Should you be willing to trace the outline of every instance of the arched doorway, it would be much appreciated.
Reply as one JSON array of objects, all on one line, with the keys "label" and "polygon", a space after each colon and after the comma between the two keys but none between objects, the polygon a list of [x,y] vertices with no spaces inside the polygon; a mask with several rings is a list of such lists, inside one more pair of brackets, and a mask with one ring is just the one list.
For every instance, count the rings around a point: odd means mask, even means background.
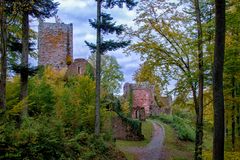
[{"label": "arched doorway", "polygon": [[145,120],[145,109],[142,107],[140,107],[138,106],[135,111],[135,118],[136,118],[140,120]]}]

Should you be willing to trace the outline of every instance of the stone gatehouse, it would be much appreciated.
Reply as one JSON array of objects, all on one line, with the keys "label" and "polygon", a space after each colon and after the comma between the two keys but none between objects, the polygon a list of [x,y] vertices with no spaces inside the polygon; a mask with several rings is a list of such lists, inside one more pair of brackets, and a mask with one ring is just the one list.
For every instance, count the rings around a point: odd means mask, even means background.
[{"label": "stone gatehouse", "polygon": [[136,118],[141,120],[145,120],[147,118],[151,116],[157,116],[161,114],[162,113],[171,114],[171,104],[172,102],[171,97],[160,97],[160,104],[157,104],[154,89],[154,85],[151,85],[147,83],[143,83],[137,84],[126,83],[124,86],[124,97],[128,99],[131,99],[132,103],[131,104],[131,114],[132,118]]}]

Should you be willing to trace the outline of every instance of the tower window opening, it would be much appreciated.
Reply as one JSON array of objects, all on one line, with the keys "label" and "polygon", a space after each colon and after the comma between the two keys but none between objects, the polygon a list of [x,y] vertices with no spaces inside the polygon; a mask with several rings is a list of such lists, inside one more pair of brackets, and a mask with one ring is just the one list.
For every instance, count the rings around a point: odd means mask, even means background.
[{"label": "tower window opening", "polygon": [[81,66],[78,66],[78,74],[82,74],[81,71]]}]

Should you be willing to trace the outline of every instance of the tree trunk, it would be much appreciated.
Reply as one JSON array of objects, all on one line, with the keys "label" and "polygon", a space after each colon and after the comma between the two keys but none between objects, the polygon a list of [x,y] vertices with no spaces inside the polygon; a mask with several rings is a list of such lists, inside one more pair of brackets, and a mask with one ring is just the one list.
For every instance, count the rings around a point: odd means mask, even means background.
[{"label": "tree trunk", "polygon": [[[236,102],[236,109],[237,109],[236,113],[236,117],[237,127],[236,125],[237,128],[238,136],[240,136],[240,106],[238,102]],[[239,90],[239,85],[237,80],[236,82],[235,86],[236,84],[236,89],[235,94],[236,92],[236,98],[238,99],[239,92],[238,88]]]},{"label": "tree trunk", "polygon": [[98,136],[99,136],[100,132],[100,91],[101,73],[101,52],[100,48],[101,44],[101,30],[100,26],[101,22],[101,0],[97,0],[97,42],[96,65],[96,100],[95,117],[95,135]]},{"label": "tree trunk", "polygon": [[238,132],[238,136],[240,136],[240,106],[238,104],[237,107],[237,124]]},{"label": "tree trunk", "polygon": [[228,119],[228,114],[224,114],[226,115],[225,120],[226,121],[225,126],[225,137],[228,137],[229,132],[228,129],[228,122],[229,124]]},{"label": "tree trunk", "polygon": [[[238,136],[240,136],[240,106],[238,102],[236,104],[237,111],[236,115],[237,114],[236,116],[237,124]],[[235,85],[236,85],[236,93],[235,91],[236,95],[236,99],[239,93],[238,88],[239,90],[239,87],[238,80]]]},{"label": "tree trunk", "polygon": [[201,14],[201,13],[198,0],[194,0],[195,11],[196,17],[197,28],[198,40],[198,61],[199,67],[198,84],[199,82],[198,91],[198,105],[196,115],[197,115],[196,120],[196,129],[195,148],[195,154],[194,159],[197,160],[202,160],[202,152],[203,134],[203,84],[204,80],[203,73],[203,59],[202,34]]},{"label": "tree trunk", "polygon": [[232,149],[234,152],[235,148],[235,78],[233,75],[232,80],[232,100],[233,98],[232,107],[232,113],[231,117],[232,121],[232,132],[231,136],[232,140]]},{"label": "tree trunk", "polygon": [[224,105],[223,84],[223,70],[224,60],[225,38],[225,0],[215,0],[216,9],[215,10],[215,16],[216,14],[215,23],[215,38],[214,57],[213,78],[213,95],[214,117],[214,127],[213,146],[213,160],[223,160],[224,158]]},{"label": "tree trunk", "polygon": [[198,107],[198,105],[197,92],[196,94],[197,90],[196,92],[196,86],[195,88],[193,82],[191,85],[191,90],[192,90],[194,105],[196,114],[198,112],[198,108],[197,110]]},{"label": "tree trunk", "polygon": [[0,75],[0,106],[4,112],[6,109],[6,86],[7,68],[7,31],[6,18],[4,12],[5,1],[4,0],[0,0],[0,31],[1,35],[0,39],[1,45],[0,44],[1,54],[1,60]]},{"label": "tree trunk", "polygon": [[28,93],[28,64],[29,46],[29,15],[27,11],[25,11],[24,13],[23,11],[22,24],[22,49],[21,66],[21,79],[20,96],[20,100],[24,100],[25,101],[24,106],[23,115],[27,114],[27,100],[26,100]]}]

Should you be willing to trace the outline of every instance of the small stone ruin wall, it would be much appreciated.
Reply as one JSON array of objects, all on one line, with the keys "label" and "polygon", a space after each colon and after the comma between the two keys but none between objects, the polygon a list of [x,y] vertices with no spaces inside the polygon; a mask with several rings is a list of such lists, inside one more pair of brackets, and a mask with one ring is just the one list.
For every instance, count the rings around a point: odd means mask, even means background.
[{"label": "small stone ruin wall", "polygon": [[69,65],[66,75],[69,76],[84,75],[86,73],[87,65],[90,65],[92,67],[93,71],[94,71],[94,70],[90,63],[86,60],[82,58],[77,58],[79,59],[75,59],[73,63],[70,65]]},{"label": "small stone ruin wall", "polygon": [[113,134],[114,138],[121,140],[131,140],[136,141],[143,140],[144,138],[144,137],[141,132],[141,128],[140,131],[140,132],[131,127],[132,126],[128,124],[121,119],[121,117],[117,116],[112,118],[112,122]]}]

